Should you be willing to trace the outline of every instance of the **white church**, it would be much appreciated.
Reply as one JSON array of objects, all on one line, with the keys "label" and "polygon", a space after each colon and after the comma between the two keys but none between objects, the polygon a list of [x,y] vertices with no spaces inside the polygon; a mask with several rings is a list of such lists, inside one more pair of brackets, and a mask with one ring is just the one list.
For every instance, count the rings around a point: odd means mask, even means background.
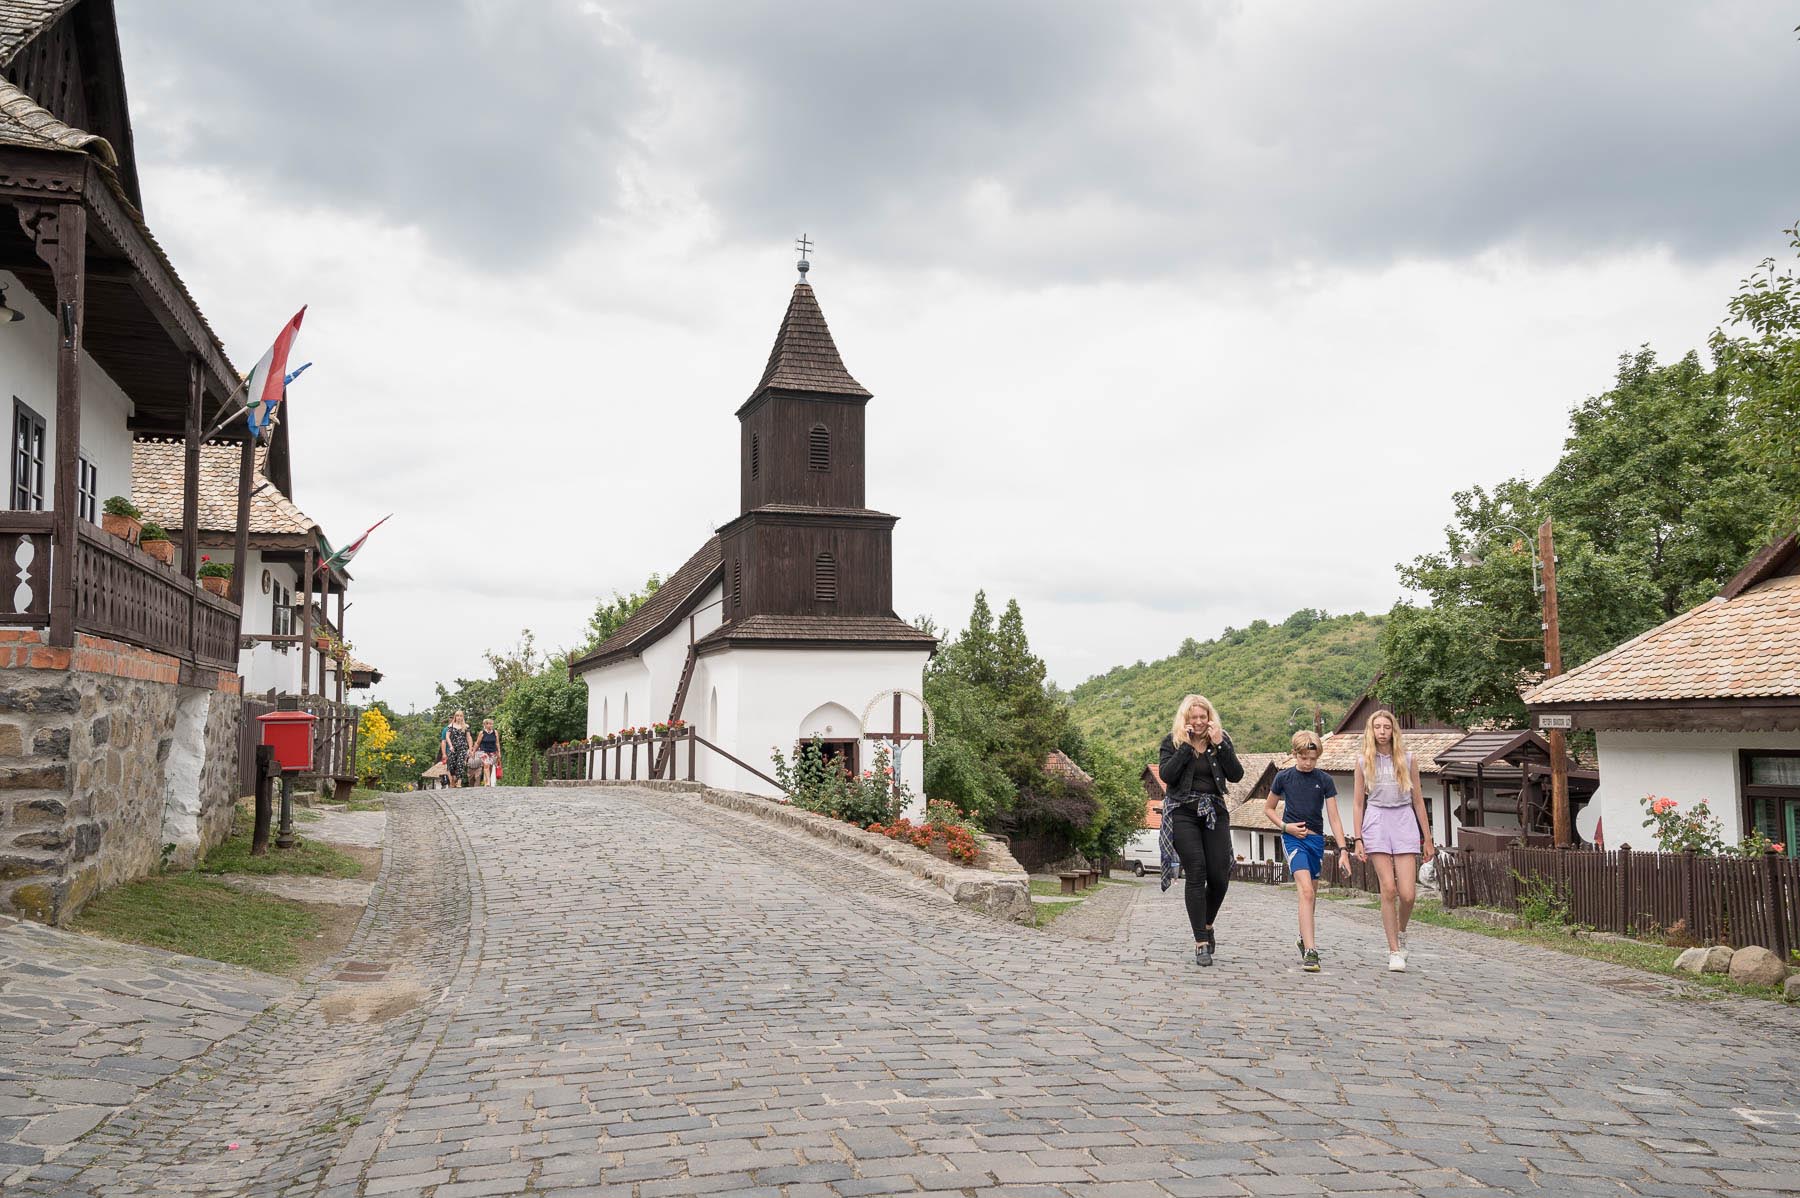
[{"label": "white church", "polygon": [[865,415],[871,394],[846,371],[801,263],[801,272],[760,382],[736,413],[740,426],[741,513],[701,546],[613,636],[569,667],[588,686],[588,732],[601,734],[679,717],[743,765],[701,746],[696,757],[696,778],[712,786],[774,796],[779,790],[744,766],[771,775],[771,750],[788,755],[815,736],[852,771],[870,768],[876,748],[900,731],[899,776],[923,803],[922,675],[936,639],[896,617],[892,605],[892,532],[898,517],[865,507]]}]

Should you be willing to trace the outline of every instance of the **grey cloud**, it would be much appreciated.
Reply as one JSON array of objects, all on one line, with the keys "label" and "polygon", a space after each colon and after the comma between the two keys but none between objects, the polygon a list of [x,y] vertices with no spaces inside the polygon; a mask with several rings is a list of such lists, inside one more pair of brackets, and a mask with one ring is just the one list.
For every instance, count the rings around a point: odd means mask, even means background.
[{"label": "grey cloud", "polygon": [[1800,132],[1786,114],[1800,110],[1800,54],[1783,4],[1420,4],[1207,7],[1166,0],[1120,5],[1011,0],[977,4],[946,0],[884,6],[777,0],[648,0],[615,8],[622,25],[730,94],[731,104],[704,115],[717,130],[716,152],[693,164],[720,220],[737,236],[778,237],[799,227],[864,256],[1057,279],[1311,259],[1325,264],[1467,254],[1506,242],[1555,256],[1655,245],[1692,257],[1766,249],[1800,206]]},{"label": "grey cloud", "polygon": [[634,54],[607,34],[602,18],[570,0],[522,5],[460,0],[315,0],[297,5],[228,3],[217,0],[164,0],[118,7],[141,156],[221,167],[293,199],[375,214],[399,224],[417,224],[455,256],[494,267],[536,265],[566,234],[608,211],[619,195],[621,172],[635,151],[626,123],[645,98]]}]

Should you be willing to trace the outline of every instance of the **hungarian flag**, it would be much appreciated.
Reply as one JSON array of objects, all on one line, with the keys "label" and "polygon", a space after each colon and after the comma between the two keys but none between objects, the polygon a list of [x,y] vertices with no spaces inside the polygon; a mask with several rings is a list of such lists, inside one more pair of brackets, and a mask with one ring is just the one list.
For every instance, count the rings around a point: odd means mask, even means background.
[{"label": "hungarian flag", "polygon": [[304,306],[285,326],[251,372],[246,383],[246,413],[252,435],[259,434],[268,424],[283,396],[288,379],[287,362],[306,310]]},{"label": "hungarian flag", "polygon": [[318,567],[320,573],[345,567],[359,551],[373,531],[391,518],[391,514],[378,521],[353,542],[344,548],[334,551],[329,551],[329,544],[324,545],[328,552],[321,555]]}]

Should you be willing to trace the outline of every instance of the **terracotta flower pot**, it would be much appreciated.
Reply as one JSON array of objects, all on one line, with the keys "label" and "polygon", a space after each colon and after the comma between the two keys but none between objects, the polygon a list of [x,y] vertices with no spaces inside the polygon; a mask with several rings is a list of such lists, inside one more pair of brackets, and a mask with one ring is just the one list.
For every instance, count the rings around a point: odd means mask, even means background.
[{"label": "terracotta flower pot", "polygon": [[201,584],[206,590],[219,597],[223,598],[227,596],[229,591],[230,581],[229,577],[215,576],[202,576],[199,580]]},{"label": "terracotta flower pot", "polygon": [[104,531],[132,543],[137,543],[142,527],[142,521],[132,517],[103,513],[101,519],[101,524]]},{"label": "terracotta flower pot", "polygon": [[144,551],[164,565],[172,565],[174,561],[176,552],[173,542],[167,539],[160,539],[149,541],[142,541],[138,544]]}]

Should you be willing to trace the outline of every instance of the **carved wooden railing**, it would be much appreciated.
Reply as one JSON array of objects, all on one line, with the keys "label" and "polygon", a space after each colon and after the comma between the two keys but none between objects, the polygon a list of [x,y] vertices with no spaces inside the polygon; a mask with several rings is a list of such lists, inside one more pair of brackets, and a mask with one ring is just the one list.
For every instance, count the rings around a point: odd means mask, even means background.
[{"label": "carved wooden railing", "polygon": [[9,512],[0,512],[0,625],[48,626],[50,611],[50,583],[52,514],[47,512]]},{"label": "carved wooden railing", "polygon": [[[236,670],[241,610],[140,550],[86,522],[77,522],[77,545],[73,560],[73,626],[77,632],[125,642],[204,667]],[[50,623],[52,569],[56,568],[51,537],[52,513],[0,511],[0,625],[47,627]]]},{"label": "carved wooden railing", "polygon": [[[553,745],[543,754],[542,777],[547,781],[594,780],[623,781],[646,780],[696,780],[698,749],[705,749],[786,793],[780,782],[704,738],[690,725],[659,733],[652,731]],[[684,779],[680,746],[686,744]],[[639,772],[639,749],[643,750],[643,773]]]},{"label": "carved wooden railing", "polygon": [[319,717],[314,727],[314,773],[322,777],[351,778],[355,776],[355,748],[361,709],[356,706],[338,703],[324,696],[311,694],[298,698],[300,709]]}]

